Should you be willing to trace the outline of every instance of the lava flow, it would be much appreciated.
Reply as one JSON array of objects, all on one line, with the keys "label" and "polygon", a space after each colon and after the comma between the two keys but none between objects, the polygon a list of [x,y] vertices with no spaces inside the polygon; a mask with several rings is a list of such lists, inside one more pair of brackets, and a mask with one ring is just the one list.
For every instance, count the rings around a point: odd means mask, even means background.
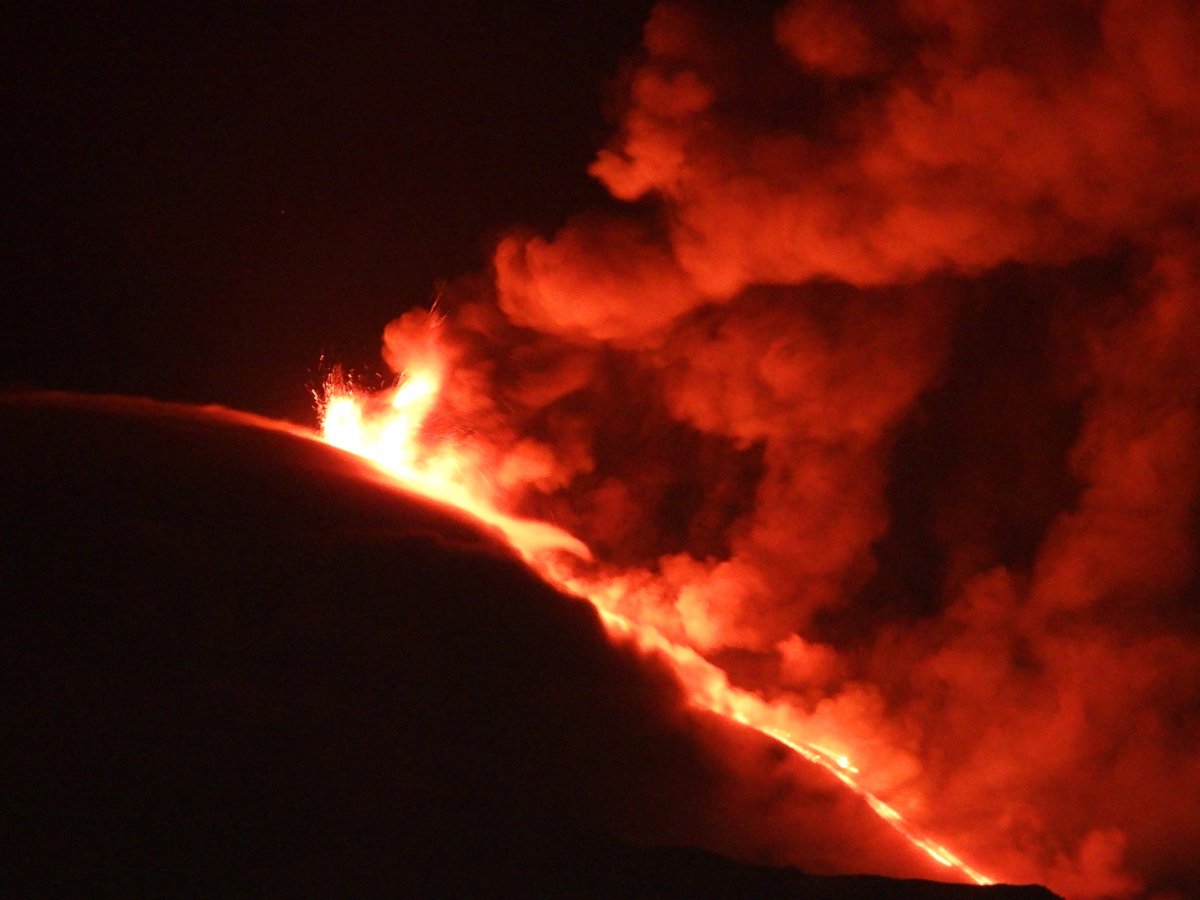
[{"label": "lava flow", "polygon": [[[609,634],[617,638],[631,640],[642,650],[667,660],[695,707],[720,715],[768,736],[809,761],[823,767],[863,799],[878,816],[936,862],[981,885],[994,881],[970,866],[944,846],[917,830],[899,811],[862,784],[861,771],[843,751],[830,748],[827,736],[809,734],[796,710],[733,685],[725,672],[695,649],[667,638],[656,626],[622,614],[624,593],[634,589],[628,579],[591,570],[592,553],[583,542],[552,524],[504,513],[500,489],[487,478],[485,454],[470,442],[451,436],[433,434],[428,426],[447,373],[447,363],[433,351],[406,368],[396,386],[376,392],[357,389],[335,372],[318,398],[323,440],[367,459],[415,493],[458,508],[498,530],[533,570],[556,588],[589,601],[596,608]],[[430,348],[436,351],[436,319],[432,320]]]}]

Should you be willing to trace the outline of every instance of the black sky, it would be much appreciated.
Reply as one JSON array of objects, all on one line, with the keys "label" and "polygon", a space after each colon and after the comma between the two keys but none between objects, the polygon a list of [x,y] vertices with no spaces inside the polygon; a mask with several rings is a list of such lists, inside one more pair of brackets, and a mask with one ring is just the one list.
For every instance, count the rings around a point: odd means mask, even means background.
[{"label": "black sky", "polygon": [[310,414],[305,385],[315,377],[321,357],[359,367],[375,365],[382,325],[408,307],[429,303],[438,280],[481,268],[494,235],[517,222],[549,230],[574,211],[606,202],[583,170],[607,130],[601,95],[623,57],[635,52],[650,3],[626,0],[591,6],[537,2],[509,7],[484,3],[392,4],[122,4],[27,14],[8,32],[10,173],[1,382],[221,403],[305,421]]}]

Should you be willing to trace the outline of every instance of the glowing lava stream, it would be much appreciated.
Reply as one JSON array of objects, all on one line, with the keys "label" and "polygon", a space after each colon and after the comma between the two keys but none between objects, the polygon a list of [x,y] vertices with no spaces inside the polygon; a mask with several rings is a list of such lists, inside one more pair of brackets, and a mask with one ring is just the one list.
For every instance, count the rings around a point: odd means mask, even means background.
[{"label": "glowing lava stream", "polygon": [[467,446],[450,441],[426,441],[421,432],[438,399],[445,373],[437,361],[407,371],[396,387],[370,394],[340,383],[335,373],[319,399],[322,437],[328,443],[366,458],[414,493],[457,507],[499,530],[530,567],[556,588],[589,601],[598,611],[609,634],[631,639],[642,649],[667,658],[694,706],[724,716],[771,738],[833,774],[895,830],[939,864],[956,870],[980,885],[993,884],[993,880],[975,870],[943,846],[913,829],[899,812],[856,781],[858,770],[846,756],[799,738],[785,727],[791,717],[788,708],[731,685],[725,672],[692,649],[669,640],[656,629],[614,612],[615,600],[626,587],[617,579],[579,577],[564,560],[564,554],[591,561],[591,552],[582,541],[549,523],[515,517],[498,510],[484,474],[484,460]]}]

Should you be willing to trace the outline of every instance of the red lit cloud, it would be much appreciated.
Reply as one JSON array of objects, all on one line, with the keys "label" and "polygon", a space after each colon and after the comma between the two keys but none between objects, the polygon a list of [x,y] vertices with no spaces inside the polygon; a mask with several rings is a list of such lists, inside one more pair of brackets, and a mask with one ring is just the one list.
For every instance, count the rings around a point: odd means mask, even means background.
[{"label": "red lit cloud", "polygon": [[797,62],[807,69],[834,77],[853,77],[868,74],[875,66],[876,51],[858,13],[851,3],[822,2],[796,3],[787,4],[776,16],[775,36],[780,46],[793,55]]},{"label": "red lit cloud", "polygon": [[509,237],[500,242],[495,255],[496,280],[502,308],[513,323],[569,338],[627,343],[643,341],[696,304],[696,292],[683,272],[676,266],[669,250],[633,221],[605,220],[579,220],[563,228],[550,243],[538,237]]},{"label": "red lit cloud", "polygon": [[[831,277],[859,285],[911,280],[946,267],[973,272],[1010,260],[1058,262],[1151,226],[1196,193],[1194,146],[1198,114],[1182,100],[1196,76],[1192,41],[1199,37],[1195,16],[1166,3],[1142,13],[1140,4],[1112,4],[1080,35],[1085,10],[1069,6],[1056,14],[1013,10],[1011,4],[907,4],[875,13],[889,32],[901,31],[910,46],[878,74],[864,71],[868,40],[852,7],[797,2],[780,11],[775,35],[800,68],[797,84],[827,77],[841,90],[823,96],[814,89],[797,98],[810,106],[791,131],[766,109],[747,113],[737,102],[761,69],[780,60],[730,59],[725,29],[697,27],[691,46],[648,58],[638,73],[622,132],[592,169],[620,197],[658,196],[672,211],[671,237],[681,264],[708,296],[727,297],[748,284]],[[664,4],[648,26],[648,45],[687,12]],[[649,81],[659,86],[650,103],[636,86]],[[695,102],[663,100],[670,92]]]},{"label": "red lit cloud", "polygon": [[1200,10],[1185,0],[1031,3],[942,0],[792,2],[759,19],[677,1],[657,5],[645,29],[644,52],[623,71],[615,132],[590,169],[627,211],[577,216],[551,237],[515,232],[498,242],[492,284],[463,283],[444,300],[475,407],[514,503],[570,527],[635,584],[637,611],[726,666],[737,683],[793,701],[798,711],[854,748],[873,783],[979,866],[1018,880],[1041,880],[1074,898],[1200,886],[1193,850],[1200,842],[1200,621],[1195,614],[1200,436],[1200,59]]}]

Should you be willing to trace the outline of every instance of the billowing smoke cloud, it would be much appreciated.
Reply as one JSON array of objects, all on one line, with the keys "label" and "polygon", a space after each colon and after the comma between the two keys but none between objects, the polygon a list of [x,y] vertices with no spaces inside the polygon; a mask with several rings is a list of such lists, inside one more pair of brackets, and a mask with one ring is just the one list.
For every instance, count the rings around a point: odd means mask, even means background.
[{"label": "billowing smoke cloud", "polygon": [[[1012,879],[1040,880],[1075,898],[1198,887],[1200,830],[1200,618],[1195,611],[1200,429],[1200,248],[1195,229],[1200,182],[1200,12],[1191,0],[1115,0],[1042,4],[973,0],[798,0],[760,18],[665,1],[646,23],[643,55],[627,65],[616,88],[617,128],[590,170],[628,208],[623,215],[582,214],[550,237],[516,232],[498,242],[493,276],[450,285],[443,300],[448,339],[460,361],[444,422],[490,442],[496,480],[525,512],[546,516],[578,533],[627,584],[638,615],[718,661],[738,683],[790,701],[858,754],[870,782],[980,866]],[[401,371],[413,315],[388,329],[389,362]]]}]

